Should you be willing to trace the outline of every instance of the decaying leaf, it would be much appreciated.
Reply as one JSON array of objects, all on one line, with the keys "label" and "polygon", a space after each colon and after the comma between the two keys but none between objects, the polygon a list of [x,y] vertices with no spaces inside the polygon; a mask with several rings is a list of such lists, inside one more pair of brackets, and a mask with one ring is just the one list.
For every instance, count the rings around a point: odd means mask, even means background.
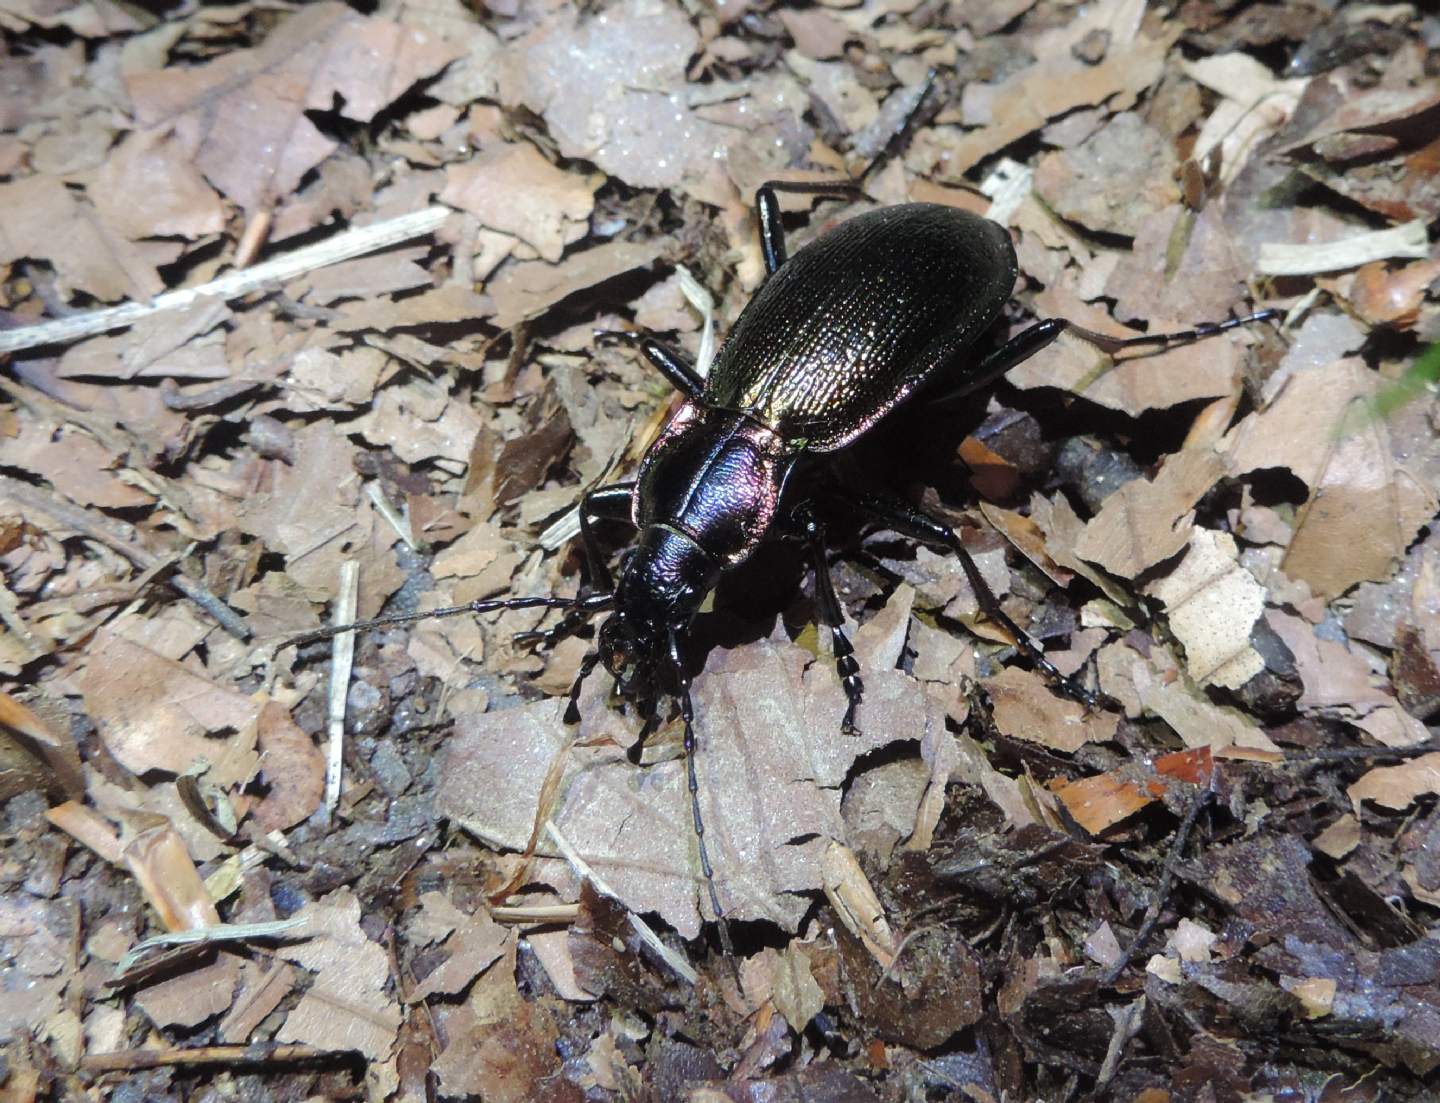
[{"label": "decaying leaf", "polygon": [[302,177],[338,148],[305,116],[305,110],[329,110],[338,96],[341,110],[350,119],[367,121],[419,78],[435,73],[458,55],[453,48],[431,35],[381,19],[364,17],[342,4],[326,0],[299,11],[257,49],[231,52],[204,66],[130,73],[126,85],[140,122],[148,128],[171,129],[194,163],[219,190],[253,214],[291,193]]},{"label": "decaying leaf", "polygon": [[1251,630],[1264,609],[1265,591],[1256,579],[1238,563],[1233,537],[1198,527],[1193,529],[1187,553],[1175,570],[1150,586],[1150,592],[1166,606],[1170,629],[1185,648],[1186,669],[1199,685],[1213,684],[1236,689],[1264,668],[1264,660],[1250,643]]}]

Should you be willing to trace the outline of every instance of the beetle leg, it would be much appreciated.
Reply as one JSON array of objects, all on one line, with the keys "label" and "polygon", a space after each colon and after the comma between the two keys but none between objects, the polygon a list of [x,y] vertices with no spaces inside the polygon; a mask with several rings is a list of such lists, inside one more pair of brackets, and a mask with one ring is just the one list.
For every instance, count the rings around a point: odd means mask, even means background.
[{"label": "beetle leg", "polygon": [[1061,321],[1062,328],[1109,353],[1126,348],[1150,345],[1163,345],[1193,341],[1209,337],[1248,324],[1283,317],[1284,311],[1268,308],[1260,311],[1214,323],[1202,323],[1189,330],[1121,338],[1094,332],[1069,322]]},{"label": "beetle leg", "polygon": [[859,198],[864,194],[858,182],[846,181],[800,182],[772,180],[762,184],[756,193],[756,214],[759,225],[761,246],[767,275],[772,275],[788,259],[777,192],[823,196]]},{"label": "beetle leg", "polygon": [[1065,332],[1069,332],[1108,353],[1113,353],[1125,348],[1153,345],[1165,345],[1203,339],[1241,326],[1282,316],[1283,312],[1272,308],[1217,323],[1203,323],[1190,330],[1159,334],[1147,334],[1129,338],[1118,338],[1086,329],[1064,319],[1045,319],[1029,327],[987,355],[976,365],[965,372],[965,380],[955,388],[932,399],[930,405],[943,407],[993,383],[1017,365],[1038,353]]},{"label": "beetle leg", "polygon": [[712,864],[709,857],[700,805],[698,777],[696,768],[697,740],[694,728],[694,713],[690,690],[690,680],[684,672],[677,634],[672,629],[668,639],[669,658],[684,728],[683,745],[686,763],[687,787],[689,792],[694,833],[696,838],[702,874],[705,880],[712,910],[718,924],[723,951],[727,957],[733,958],[734,954],[726,915],[719,901]]},{"label": "beetle leg", "polygon": [[591,585],[606,591],[614,591],[613,581],[591,526],[592,520],[613,520],[630,521],[635,481],[626,481],[590,490],[582,498],[579,509],[580,529],[590,575]]},{"label": "beetle leg", "polygon": [[574,601],[566,610],[560,621],[553,627],[547,630],[536,630],[517,633],[511,638],[515,644],[522,644],[537,642],[544,648],[552,648],[560,641],[572,635],[594,615],[613,608],[615,595],[611,592],[592,594]]},{"label": "beetle leg", "polygon": [[865,181],[897,154],[912,135],[925,115],[936,81],[936,71],[931,69],[914,104],[881,150],[853,181],[799,182],[771,180],[762,184],[756,194],[756,212],[767,276],[773,274],[785,261],[787,255],[780,209],[776,193],[784,192],[822,196],[862,198]]},{"label": "beetle leg", "polygon": [[582,685],[585,680],[593,671],[599,663],[599,650],[592,649],[586,653],[582,660],[576,677],[569,692],[567,707],[563,716],[563,722],[568,725],[578,724],[581,719],[578,704],[578,700]]},{"label": "beetle leg", "polygon": [[844,629],[844,616],[835,591],[828,561],[823,527],[806,503],[793,510],[792,516],[808,546],[814,571],[817,603],[822,618],[831,631],[833,653],[836,669],[847,698],[848,706],[842,722],[842,733],[849,735],[859,735],[854,723],[856,711],[862,700],[864,687],[852,645]]},{"label": "beetle leg", "polygon": [[1012,637],[1015,646],[1029,658],[1034,665],[1068,695],[1091,709],[1100,709],[1107,703],[1105,698],[1062,674],[1048,659],[1041,648],[1003,610],[999,601],[954,530],[942,522],[898,499],[868,495],[859,501],[861,507],[894,531],[935,546],[942,547],[955,552],[985,615]]},{"label": "beetle leg", "polygon": [[1068,328],[1073,328],[1064,319],[1046,319],[1034,324],[989,353],[974,367],[965,371],[965,379],[953,389],[945,392],[930,401],[927,405],[943,407],[991,384],[1022,362],[1044,349]]},{"label": "beetle leg", "polygon": [[646,334],[609,330],[596,330],[596,337],[607,341],[632,343],[673,387],[690,399],[698,399],[704,387],[704,380],[678,351]]}]

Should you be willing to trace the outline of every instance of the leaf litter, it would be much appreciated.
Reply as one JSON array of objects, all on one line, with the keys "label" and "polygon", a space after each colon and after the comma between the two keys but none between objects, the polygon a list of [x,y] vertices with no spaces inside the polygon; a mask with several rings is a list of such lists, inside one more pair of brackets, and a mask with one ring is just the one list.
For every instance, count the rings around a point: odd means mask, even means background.
[{"label": "leaf litter", "polygon": [[[213,6],[158,15],[105,4],[9,4],[0,137],[0,307],[11,356],[0,392],[0,771],[5,1090],[19,1100],[120,1089],[156,1098],[244,1090],[261,1098],[915,1098],[1428,1098],[1440,1066],[1440,785],[1432,724],[1440,713],[1440,617],[1433,529],[1440,474],[1432,390],[1396,390],[1439,336],[1433,17],[1406,5],[1318,20],[1311,5],[1006,4],[982,11],[857,3],[789,10],[628,0],[598,7],[422,5]],[[580,587],[578,555],[540,552],[540,535],[590,484],[625,476],[672,399],[650,369],[594,332],[654,327],[693,355],[702,333],[675,280],[682,262],[732,322],[762,272],[748,203],[764,178],[832,178],[878,150],[933,68],[939,109],[870,187],[885,202],[924,197],[1006,217],[1023,267],[1011,328],[1033,312],[1117,334],[1187,328],[1255,302],[1290,316],[1189,347],[1115,358],[1063,337],[961,418],[924,419],[875,458],[956,525],[1010,616],[1111,702],[1087,713],[1018,660],[952,560],[884,533],[836,533],[835,569],[867,691],[853,737],[838,733],[845,702],[800,564],[767,555],[723,587],[697,625],[700,805],[739,959],[720,957],[699,866],[677,724],[663,711],[649,735],[598,674],[582,687],[578,728],[561,717],[586,639],[534,653],[510,636],[553,623],[536,611],[446,620],[362,636],[346,688],[340,800],[324,808],[328,647],[275,645],[323,622],[346,564],[358,564],[360,615]],[[277,278],[100,323],[87,315],[292,255],[300,243],[323,253]],[[786,204],[793,249],[848,210],[802,201]],[[357,256],[340,239],[406,216],[427,228]],[[205,940],[128,961],[126,952],[163,927]],[[31,325],[60,318],[86,337],[25,336]],[[1000,167],[1019,191],[992,209]]]}]

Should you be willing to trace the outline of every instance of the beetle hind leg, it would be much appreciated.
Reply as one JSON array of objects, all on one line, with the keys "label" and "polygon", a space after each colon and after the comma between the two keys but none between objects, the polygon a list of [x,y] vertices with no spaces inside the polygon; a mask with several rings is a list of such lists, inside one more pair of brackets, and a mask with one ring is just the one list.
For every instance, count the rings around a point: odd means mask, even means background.
[{"label": "beetle hind leg", "polygon": [[855,724],[856,712],[862,701],[864,687],[854,649],[844,629],[844,615],[834,588],[829,566],[823,528],[807,504],[796,508],[792,518],[806,542],[811,557],[815,580],[816,601],[822,618],[831,631],[833,653],[836,669],[848,701],[842,724],[842,733],[849,735],[859,734]]},{"label": "beetle hind leg", "polygon": [[861,500],[861,507],[893,530],[934,546],[945,548],[955,553],[986,617],[1010,635],[1015,646],[1063,693],[1092,710],[1099,710],[1114,704],[1107,696],[1092,690],[1060,672],[1045,655],[1043,649],[1005,613],[998,598],[985,580],[974,560],[951,527],[898,499],[868,496]]}]

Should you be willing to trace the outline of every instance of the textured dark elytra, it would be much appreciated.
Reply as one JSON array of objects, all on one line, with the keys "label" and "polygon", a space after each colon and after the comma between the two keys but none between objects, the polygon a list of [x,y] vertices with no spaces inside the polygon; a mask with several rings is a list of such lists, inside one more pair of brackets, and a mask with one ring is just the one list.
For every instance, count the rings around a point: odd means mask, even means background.
[{"label": "textured dark elytra", "polygon": [[[641,351],[685,397],[644,457],[635,479],[588,491],[580,505],[580,525],[591,577],[580,596],[493,599],[412,616],[390,617],[310,634],[303,639],[428,617],[548,606],[566,611],[558,626],[539,637],[552,643],[598,613],[609,612],[570,692],[566,722],[576,722],[579,685],[601,663],[612,673],[622,694],[651,706],[667,695],[676,702],[683,722],[688,784],[701,869],[726,950],[730,946],[699,814],[696,739],[685,645],[690,623],[719,578],[769,541],[788,539],[805,543],[814,574],[817,609],[831,632],[833,655],[849,701],[841,729],[851,731],[864,692],[829,572],[825,538],[812,501],[819,485],[837,485],[828,463],[922,389],[925,402],[948,402],[986,386],[1069,330],[1106,350],[1198,339],[1277,314],[1272,310],[1176,333],[1118,339],[1086,331],[1059,319],[1042,320],[982,357],[972,348],[998,318],[1013,291],[1019,269],[1008,229],[974,214],[929,203],[882,208],[851,218],[787,259],[777,190],[854,196],[856,184],[807,185],[771,182],[758,189],[756,207],[767,277],[735,323],[705,379],[674,351],[648,338],[637,339]],[[1064,678],[1003,611],[953,529],[899,497],[855,494],[853,506],[890,530],[955,553],[984,610],[1059,687],[1093,706],[1096,696]],[[601,519],[628,521],[639,531],[614,582],[591,527]]]}]

